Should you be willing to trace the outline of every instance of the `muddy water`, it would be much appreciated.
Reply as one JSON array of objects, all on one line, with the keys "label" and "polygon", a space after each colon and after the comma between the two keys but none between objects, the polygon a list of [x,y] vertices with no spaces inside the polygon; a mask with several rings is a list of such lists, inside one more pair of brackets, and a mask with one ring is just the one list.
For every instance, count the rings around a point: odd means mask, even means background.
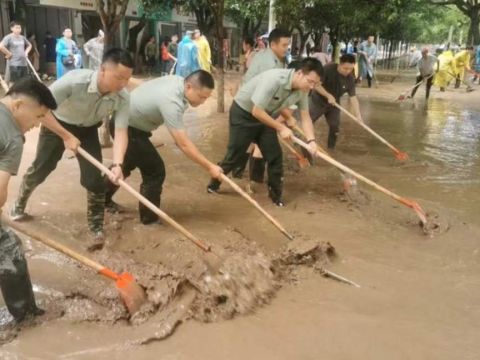
[{"label": "muddy water", "polygon": [[[0,348],[0,357],[8,359],[243,359],[352,359],[476,359],[480,351],[478,343],[480,247],[478,211],[480,194],[478,172],[480,164],[478,156],[480,108],[475,101],[477,94],[435,93],[426,113],[420,91],[415,102],[400,104],[388,101],[400,93],[397,87],[387,84],[379,89],[359,89],[364,117],[370,126],[410,155],[410,161],[400,165],[387,149],[347,119],[343,119],[342,135],[334,157],[395,192],[418,200],[427,211],[440,214],[441,221],[449,225],[432,238],[424,235],[413,212],[360,184],[371,201],[359,204],[350,202],[342,195],[338,172],[320,161],[311,169],[299,172],[293,160],[287,158],[285,196],[288,205],[284,210],[271,206],[261,186],[255,198],[291,231],[334,244],[339,257],[327,268],[360,283],[359,289],[322,277],[314,268],[300,265],[294,268],[273,298],[248,315],[208,324],[196,320],[182,321],[195,316],[183,313],[194,301],[188,289],[152,322],[163,327],[144,327],[134,332],[124,323],[74,321],[72,317],[56,315],[53,308],[50,319],[37,326],[21,330],[16,339]],[[162,205],[165,211],[224,255],[261,252],[273,257],[285,248],[287,240],[225,185],[219,197],[204,194],[208,176],[184,157],[174,146],[164,129],[154,134],[154,142],[166,142],[160,151],[167,165],[167,177]],[[166,225],[147,227],[138,224],[135,201],[121,191],[116,199],[130,210],[120,218],[108,218],[109,248],[127,255],[136,261],[157,263],[178,274],[200,274],[212,260]],[[75,248],[81,248],[85,222],[85,196],[77,182],[78,168],[74,160],[63,159],[58,169],[32,197],[28,210],[37,220],[30,225]],[[27,244],[30,267],[40,300],[70,293],[83,284],[104,287],[109,285],[68,260],[33,244]],[[213,114],[213,103],[187,115],[188,133],[210,158],[217,160],[224,154],[227,121],[225,116]],[[30,134],[23,172],[34,151],[35,134]],[[139,345],[131,341],[156,337],[165,340]],[[317,125],[319,136],[325,141],[325,124],[321,120]],[[128,181],[138,186],[140,177],[135,173]]]}]

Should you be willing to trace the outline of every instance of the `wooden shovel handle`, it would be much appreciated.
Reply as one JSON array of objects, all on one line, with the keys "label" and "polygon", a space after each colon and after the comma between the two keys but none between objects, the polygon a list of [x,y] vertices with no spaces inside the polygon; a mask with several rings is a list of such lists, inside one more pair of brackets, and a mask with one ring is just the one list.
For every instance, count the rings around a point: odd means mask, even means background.
[{"label": "wooden shovel handle", "polygon": [[36,233],[21,225],[15,222],[11,221],[5,217],[2,217],[2,223],[25,235],[50,247],[74,259],[88,267],[92,268],[98,272],[102,272],[102,270],[106,268],[104,266],[64,245],[54,241],[47,237],[40,234]]},{"label": "wooden shovel handle", "polygon": [[362,127],[368,132],[371,134],[397,154],[402,152],[396,148],[396,147],[391,144],[372,129],[347,110],[341,106],[337,103],[334,103],[333,105],[348,116]]},{"label": "wooden shovel handle", "polygon": [[[123,180],[119,180],[119,185],[136,198],[149,209],[160,217],[181,233],[204,251],[209,252],[212,248],[196,237],[186,229],[174,220],[168,215],[157,207],[146,198],[135,190],[127,183]],[[84,158],[91,163],[101,171],[108,175],[113,175],[113,173],[104,165],[79,146],[77,151]]]},{"label": "wooden shovel handle", "polygon": [[26,61],[27,59],[27,63],[31,69],[35,76],[39,82],[43,82],[42,81],[37,72],[28,58],[27,56]]},{"label": "wooden shovel handle", "polygon": [[261,213],[288,238],[293,241],[293,236],[287,232],[285,228],[265,210],[249,195],[239,186],[232,180],[225,175],[221,173],[221,180],[227,182],[232,188],[249,202]]},{"label": "wooden shovel handle", "polygon": [[[351,169],[339,162],[334,159],[327,154],[317,151],[316,155],[334,166],[345,172],[368,184],[378,190],[400,202],[405,205],[404,198],[398,195],[376,183],[360,174]],[[293,141],[305,148],[308,148],[307,144],[301,140],[293,136]]]}]

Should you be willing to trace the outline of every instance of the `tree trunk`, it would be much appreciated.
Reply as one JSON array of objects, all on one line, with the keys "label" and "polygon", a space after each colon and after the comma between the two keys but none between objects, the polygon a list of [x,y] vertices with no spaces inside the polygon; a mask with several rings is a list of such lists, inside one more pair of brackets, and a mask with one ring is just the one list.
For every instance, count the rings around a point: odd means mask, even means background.
[{"label": "tree trunk", "polygon": [[469,31],[468,41],[468,45],[476,45],[480,44],[480,27],[479,29],[480,21],[480,14],[479,10],[473,10],[470,15],[470,22],[471,20]]},{"label": "tree trunk", "polygon": [[224,46],[225,30],[223,25],[224,15],[224,0],[218,0],[213,2],[212,0],[213,20],[215,31],[216,38],[218,46],[218,56],[217,73],[218,77],[217,92],[217,112],[221,113],[225,112],[225,84],[224,53]]}]

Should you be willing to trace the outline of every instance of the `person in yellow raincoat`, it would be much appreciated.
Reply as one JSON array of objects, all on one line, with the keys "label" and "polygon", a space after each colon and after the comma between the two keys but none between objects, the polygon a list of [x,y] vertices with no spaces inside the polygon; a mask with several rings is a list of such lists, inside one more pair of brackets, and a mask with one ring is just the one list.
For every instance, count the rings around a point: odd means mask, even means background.
[{"label": "person in yellow raincoat", "polygon": [[452,50],[444,50],[438,57],[439,64],[439,68],[435,78],[434,84],[440,88],[440,91],[444,92],[446,88],[449,84],[454,78],[454,74],[456,74],[454,57]]},{"label": "person in yellow raincoat", "polygon": [[[454,56],[455,70],[456,70],[455,75],[456,77],[455,88],[459,88],[462,81],[464,81],[466,71],[471,71],[471,65],[470,67],[471,59],[473,52],[473,47],[470,46],[459,52]],[[471,86],[467,84],[467,91],[471,90]]]},{"label": "person in yellow raincoat", "polygon": [[196,29],[193,38],[198,48],[198,58],[200,65],[201,69],[206,71],[211,72],[211,50],[208,41],[205,36],[201,34],[200,30]]}]

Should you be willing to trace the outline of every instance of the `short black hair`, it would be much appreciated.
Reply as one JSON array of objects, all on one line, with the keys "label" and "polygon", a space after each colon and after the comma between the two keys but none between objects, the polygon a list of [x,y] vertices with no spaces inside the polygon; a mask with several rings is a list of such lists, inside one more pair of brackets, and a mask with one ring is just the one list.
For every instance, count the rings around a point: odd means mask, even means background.
[{"label": "short black hair", "polygon": [[197,70],[192,73],[186,77],[185,81],[194,83],[200,87],[204,88],[213,89],[214,89],[214,80],[212,75],[208,72],[204,70]]},{"label": "short black hair", "polygon": [[255,43],[254,39],[252,37],[248,36],[249,37],[246,37],[242,40],[246,43],[245,44],[252,46],[250,47],[254,47]]},{"label": "short black hair", "polygon": [[270,45],[273,42],[277,42],[282,38],[289,38],[291,37],[291,33],[287,30],[283,28],[274,28],[270,33],[268,39]]},{"label": "short black hair", "polygon": [[307,74],[313,71],[321,78],[323,78],[323,76],[324,72],[323,67],[320,61],[314,58],[309,57],[301,60],[291,62],[288,66],[289,69],[293,69],[296,71],[301,71],[305,74]]},{"label": "short black hair", "polygon": [[346,53],[348,54],[343,54],[340,58],[340,63],[349,63],[354,64],[356,63],[356,59],[354,55],[352,54],[350,54]]},{"label": "short black hair", "polygon": [[132,57],[128,51],[120,48],[113,48],[109,50],[103,55],[102,64],[109,62],[122,65],[132,69],[134,68],[134,62],[132,58]]},{"label": "short black hair", "polygon": [[23,95],[31,98],[39,104],[44,106],[51,110],[55,110],[57,107],[57,103],[51,92],[46,85],[32,78],[23,78],[13,84],[5,95],[8,96]]},{"label": "short black hair", "polygon": [[17,25],[22,26],[22,24],[20,22],[16,21],[11,21],[9,25],[10,29],[11,28]]}]

